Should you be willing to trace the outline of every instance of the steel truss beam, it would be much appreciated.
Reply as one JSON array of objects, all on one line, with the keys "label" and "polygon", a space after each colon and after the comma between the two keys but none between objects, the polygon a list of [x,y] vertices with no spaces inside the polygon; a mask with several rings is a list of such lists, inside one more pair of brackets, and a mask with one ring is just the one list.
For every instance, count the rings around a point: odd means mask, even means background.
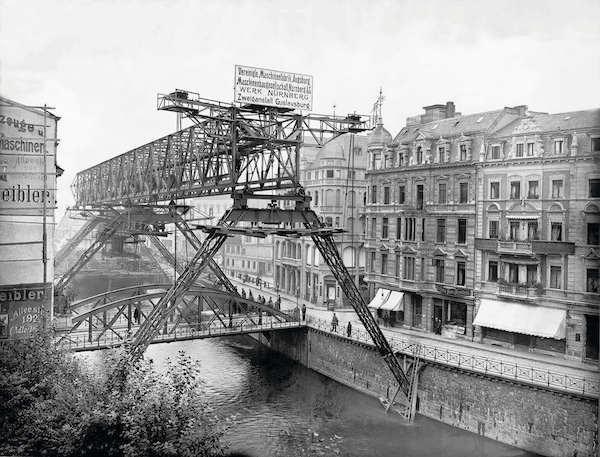
[{"label": "steel truss beam", "polygon": [[105,219],[96,215],[92,215],[71,239],[66,242],[57,252],[55,255],[55,267],[59,266],[80,243],[88,235]]},{"label": "steel truss beam", "polygon": [[242,107],[187,95],[180,91],[170,95],[159,95],[158,109],[184,113],[195,125],[151,142],[78,173],[73,186],[77,206],[105,204],[120,205],[163,201],[208,195],[226,195],[242,191],[248,193],[300,188],[299,179],[300,150],[305,136],[309,136],[318,144],[323,145],[327,140],[348,132],[365,130],[368,124],[356,115],[342,116],[308,115],[283,112],[275,108],[253,107]]},{"label": "steel truss beam", "polygon": [[56,282],[54,286],[54,292],[56,296],[61,295],[65,287],[72,279],[104,244],[123,226],[126,221],[125,214],[120,214],[115,217],[100,231],[95,239],[92,243],[82,254],[78,259]]},{"label": "steel truss beam", "polygon": [[[127,236],[134,234],[154,233],[149,227],[153,225],[161,225],[172,222],[174,218],[187,211],[190,207],[179,205],[166,205],[159,206],[145,205],[129,207],[124,209],[106,208],[99,207],[94,210],[99,212],[91,222],[96,221],[100,222],[108,220],[103,228],[97,234],[91,245],[82,253],[78,259],[55,283],[54,293],[57,297],[62,294],[66,286],[73,278],[102,247],[115,235],[120,234]],[[80,230],[74,239],[68,243],[73,250],[84,238],[83,231],[89,232],[95,227],[89,228],[86,223],[85,230]]]}]

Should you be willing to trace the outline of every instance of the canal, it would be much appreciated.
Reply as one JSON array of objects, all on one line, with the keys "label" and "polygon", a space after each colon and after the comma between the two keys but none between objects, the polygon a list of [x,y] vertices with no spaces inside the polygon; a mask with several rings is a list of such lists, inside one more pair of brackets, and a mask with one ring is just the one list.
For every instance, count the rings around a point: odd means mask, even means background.
[{"label": "canal", "polygon": [[[241,337],[177,342],[151,345],[145,354],[161,370],[169,357],[175,357],[181,349],[200,362],[208,402],[215,410],[226,427],[225,439],[230,446],[230,451],[242,452],[246,455],[256,457],[304,456],[309,455],[363,457],[415,457],[419,456],[468,457],[524,457],[532,454],[421,416],[408,426],[398,415],[385,413],[378,400],[353,390],[304,367],[261,345],[247,335]],[[79,355],[93,365],[102,356],[101,352],[90,352]]]},{"label": "canal", "polygon": [[[487,457],[530,456],[531,454],[420,416],[413,425],[407,425],[396,415],[386,415],[377,399],[364,395],[301,366],[259,344],[249,337],[190,341],[151,345],[146,354],[160,370],[169,357],[174,357],[180,349],[200,361],[208,402],[227,425],[225,439],[230,445],[230,450],[243,452],[249,456],[264,457],[319,455],[327,456],[331,455],[377,457],[402,456]],[[83,355],[90,361],[101,355],[98,351]]]}]

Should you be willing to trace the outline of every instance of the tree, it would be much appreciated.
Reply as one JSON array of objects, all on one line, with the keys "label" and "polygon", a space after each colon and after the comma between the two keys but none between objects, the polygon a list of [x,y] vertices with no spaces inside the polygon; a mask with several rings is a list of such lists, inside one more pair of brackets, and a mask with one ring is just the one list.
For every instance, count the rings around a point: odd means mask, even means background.
[{"label": "tree", "polygon": [[160,373],[149,361],[131,361],[127,349],[107,354],[102,366],[94,372],[83,366],[75,357],[56,348],[48,334],[42,333],[31,339],[6,342],[0,346],[0,436],[5,438],[0,443],[0,454],[19,455],[26,454],[56,456],[135,456],[139,455],[160,456],[206,457],[223,455],[222,433],[214,415],[203,399],[203,387],[199,374],[199,366],[182,352]]}]

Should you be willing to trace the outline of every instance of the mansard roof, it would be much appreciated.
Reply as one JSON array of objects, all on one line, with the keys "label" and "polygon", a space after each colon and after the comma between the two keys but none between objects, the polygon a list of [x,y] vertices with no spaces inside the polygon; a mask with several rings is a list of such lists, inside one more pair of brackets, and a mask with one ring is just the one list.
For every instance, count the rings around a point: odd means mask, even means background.
[{"label": "mansard roof", "polygon": [[447,138],[470,134],[478,132],[489,132],[505,126],[518,118],[517,114],[510,113],[500,108],[500,110],[496,110],[472,114],[456,116],[451,118],[437,120],[429,122],[425,124],[406,126],[400,131],[394,140],[394,143],[401,144],[411,143],[420,135],[423,139],[436,140],[442,137]]},{"label": "mansard roof", "polygon": [[544,113],[532,113],[528,116],[517,120],[496,133],[497,136],[516,136],[526,134],[549,132],[572,131],[581,131],[592,128],[600,128],[600,109],[593,109],[589,110],[576,111],[552,114]]}]

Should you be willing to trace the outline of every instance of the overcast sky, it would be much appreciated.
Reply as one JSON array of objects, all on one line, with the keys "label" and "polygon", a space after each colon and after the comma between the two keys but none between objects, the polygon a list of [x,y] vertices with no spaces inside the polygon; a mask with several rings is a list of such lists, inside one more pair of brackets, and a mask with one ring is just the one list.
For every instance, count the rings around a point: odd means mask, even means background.
[{"label": "overcast sky", "polygon": [[537,111],[559,112],[600,107],[600,1],[382,1],[183,1],[0,1],[0,94],[23,103],[53,105],[60,119],[58,161],[66,171],[59,184],[59,207],[72,203],[69,187],[77,171],[175,130],[175,114],[156,111],[156,93],[181,88],[199,92],[206,98],[232,101],[234,64],[241,64],[311,74],[314,78],[314,113],[331,113],[335,103],[337,114],[369,112],[381,86],[385,97],[383,112],[385,126],[395,135],[409,116],[420,113],[423,106],[452,100],[463,114],[523,104]]}]

